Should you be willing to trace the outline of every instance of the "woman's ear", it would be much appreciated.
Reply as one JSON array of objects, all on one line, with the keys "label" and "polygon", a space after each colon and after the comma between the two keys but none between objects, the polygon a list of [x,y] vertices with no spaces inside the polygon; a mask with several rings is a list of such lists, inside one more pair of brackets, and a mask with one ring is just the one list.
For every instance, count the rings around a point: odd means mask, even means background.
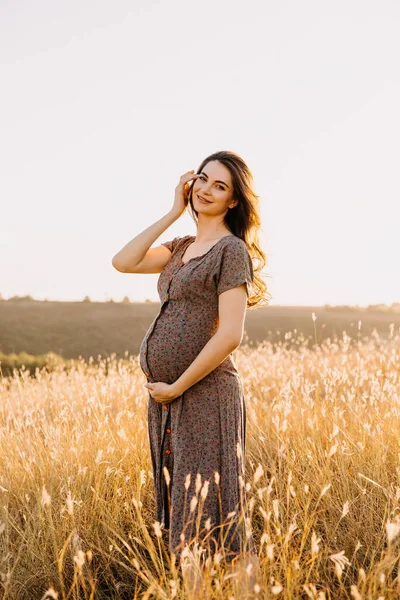
[{"label": "woman's ear", "polygon": [[235,207],[238,203],[238,200],[235,199],[234,198],[228,208],[230,209]]}]

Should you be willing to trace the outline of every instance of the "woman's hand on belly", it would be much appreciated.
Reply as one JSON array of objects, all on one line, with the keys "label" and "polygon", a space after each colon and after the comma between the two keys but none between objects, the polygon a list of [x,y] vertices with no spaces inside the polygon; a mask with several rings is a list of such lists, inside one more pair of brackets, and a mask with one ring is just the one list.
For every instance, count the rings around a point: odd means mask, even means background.
[{"label": "woman's hand on belly", "polygon": [[152,382],[154,383],[147,382],[144,386],[148,389],[152,398],[156,401],[163,404],[167,404],[181,395],[175,384],[168,384],[161,382]]}]

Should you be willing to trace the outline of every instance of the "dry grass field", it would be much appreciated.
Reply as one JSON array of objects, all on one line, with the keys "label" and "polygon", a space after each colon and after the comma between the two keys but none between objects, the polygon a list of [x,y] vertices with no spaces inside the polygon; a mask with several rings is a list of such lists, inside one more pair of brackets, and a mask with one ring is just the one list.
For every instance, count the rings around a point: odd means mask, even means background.
[{"label": "dry grass field", "polygon": [[[400,330],[392,324],[385,339],[377,334],[356,340],[344,334],[337,342],[326,341],[309,348],[302,337],[275,344],[267,341],[254,348],[244,344],[234,354],[244,385],[248,413],[246,490],[262,573],[262,583],[246,598],[387,599],[400,598]],[[25,370],[0,380],[0,591],[3,599],[157,599],[182,598],[241,599],[240,584],[246,573],[231,578],[224,567],[223,550],[205,565],[203,597],[186,588],[167,551],[166,535],[153,520],[154,496],[147,433],[147,390],[135,355],[125,363],[113,357],[96,361],[77,360],[67,373],[61,365],[52,372],[37,371],[34,378]],[[201,547],[190,556],[196,564]]]}]

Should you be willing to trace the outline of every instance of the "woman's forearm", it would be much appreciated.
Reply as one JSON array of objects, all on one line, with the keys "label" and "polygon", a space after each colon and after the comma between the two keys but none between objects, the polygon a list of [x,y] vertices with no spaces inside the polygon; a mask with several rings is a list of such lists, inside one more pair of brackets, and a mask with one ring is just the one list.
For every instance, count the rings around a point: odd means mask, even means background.
[{"label": "woman's forearm", "polygon": [[237,341],[224,333],[217,332],[207,343],[195,359],[179,378],[172,384],[178,395],[182,395],[186,390],[202,379],[222,363],[227,356],[240,345]]},{"label": "woman's forearm", "polygon": [[123,270],[126,265],[134,265],[139,263],[144,257],[151,246],[166,229],[180,217],[176,212],[170,211],[157,221],[136,236],[130,241],[113,257],[112,262],[113,266],[118,269]]}]

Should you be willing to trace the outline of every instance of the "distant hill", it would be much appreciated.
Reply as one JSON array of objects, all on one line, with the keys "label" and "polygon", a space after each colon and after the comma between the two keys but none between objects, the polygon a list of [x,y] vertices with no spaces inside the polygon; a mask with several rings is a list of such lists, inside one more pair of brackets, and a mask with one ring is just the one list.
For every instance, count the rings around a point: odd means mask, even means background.
[{"label": "distant hill", "polygon": [[[126,351],[130,354],[137,354],[142,340],[148,328],[160,309],[160,303],[92,302],[87,298],[82,302],[56,302],[17,298],[0,301],[0,351],[6,354],[24,352],[35,355],[54,352],[65,358],[108,356],[115,352],[117,358],[123,357]],[[364,308],[341,306],[308,307],[266,306],[247,311],[244,342],[254,345],[264,340],[275,341],[284,340],[290,330],[295,337],[301,334],[313,344],[315,340],[313,312],[317,318],[315,322],[318,343],[327,338],[341,337],[344,330],[352,338],[357,339],[358,321],[362,322],[360,333],[361,337],[372,334],[374,327],[382,337],[388,337],[392,322],[398,332],[400,325],[400,313],[395,306],[392,310],[379,304],[375,307]]]}]

